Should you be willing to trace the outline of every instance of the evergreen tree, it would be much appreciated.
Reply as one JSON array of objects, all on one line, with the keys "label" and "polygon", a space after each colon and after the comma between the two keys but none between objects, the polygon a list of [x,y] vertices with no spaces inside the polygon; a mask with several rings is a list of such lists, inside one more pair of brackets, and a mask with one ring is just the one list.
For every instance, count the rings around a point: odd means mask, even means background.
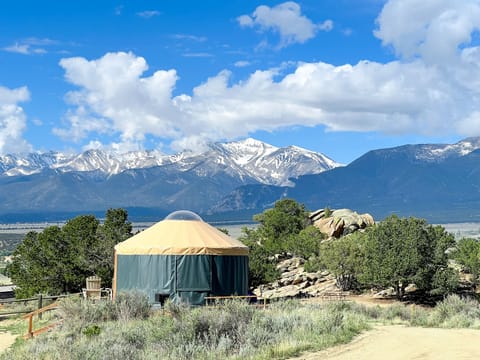
[{"label": "evergreen tree", "polygon": [[363,270],[360,278],[363,283],[372,286],[384,287],[393,286],[399,299],[403,298],[407,284],[413,283],[422,291],[434,293],[439,293],[440,289],[452,288],[450,284],[456,279],[445,279],[445,275],[454,276],[451,271],[445,271],[448,268],[446,250],[454,244],[454,238],[441,227],[428,225],[424,220],[413,218],[402,218],[392,215],[380,223],[370,228],[366,232]]},{"label": "evergreen tree", "polygon": [[93,275],[101,276],[104,287],[110,287],[113,274],[113,248],[115,244],[128,238],[131,234],[131,224],[128,220],[128,213],[122,209],[111,209],[107,211],[105,223],[102,225],[93,215],[84,215],[76,217],[70,220],[61,228],[57,226],[47,227],[41,233],[29,232],[13,254],[12,263],[7,266],[7,273],[17,287],[16,293],[17,297],[31,296],[38,293],[56,294],[78,292],[84,287],[86,277]]},{"label": "evergreen tree", "polygon": [[362,272],[364,259],[364,234],[357,232],[344,237],[323,242],[320,249],[319,263],[335,276],[338,287],[345,291],[350,290],[355,286],[357,277]]},{"label": "evergreen tree", "polygon": [[301,255],[318,251],[319,244],[314,244],[307,236],[319,237],[319,232],[314,229],[307,230],[298,238],[299,235],[305,228],[308,223],[308,214],[304,206],[291,199],[283,199],[276,202],[274,207],[254,216],[254,220],[260,223],[256,229],[243,228],[240,239],[245,245],[249,246],[250,251],[249,258],[249,281],[252,286],[256,286],[260,284],[270,282],[278,278],[279,274],[275,267],[275,263],[273,259],[273,255],[289,251]]},{"label": "evergreen tree", "polygon": [[289,199],[283,199],[276,202],[274,207],[254,216],[254,220],[260,223],[257,229],[260,243],[271,253],[286,251],[286,243],[291,241],[291,237],[299,234],[307,225],[308,214],[303,204],[299,204],[295,200]]},{"label": "evergreen tree", "polygon": [[480,273],[480,243],[478,240],[470,238],[463,238],[458,241],[455,250],[453,254],[453,258],[467,271],[472,275],[474,284],[476,287]]}]

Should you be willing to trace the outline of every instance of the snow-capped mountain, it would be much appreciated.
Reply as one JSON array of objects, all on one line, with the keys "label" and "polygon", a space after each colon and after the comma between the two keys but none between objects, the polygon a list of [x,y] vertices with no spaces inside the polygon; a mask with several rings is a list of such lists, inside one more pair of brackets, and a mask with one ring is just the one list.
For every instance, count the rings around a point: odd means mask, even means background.
[{"label": "snow-capped mountain", "polygon": [[391,148],[375,150],[377,154],[392,158],[398,155],[404,156],[410,158],[411,160],[423,163],[437,163],[442,162],[448,159],[462,157],[468,155],[476,150],[480,149],[480,137],[470,137],[453,144],[429,144],[407,145]]},{"label": "snow-capped mountain", "polygon": [[279,148],[250,138],[242,141],[210,144],[205,152],[200,153],[190,152],[184,152],[172,155],[166,155],[154,150],[122,153],[109,152],[100,150],[89,150],[79,154],[69,155],[58,152],[34,153],[23,155],[16,154],[0,156],[0,175],[8,176],[29,175],[37,174],[47,170],[55,170],[61,173],[76,172],[99,172],[107,176],[118,174],[127,170],[142,169],[160,166],[172,167],[181,172],[193,170],[198,176],[213,176],[219,171],[228,172],[231,176],[235,175],[242,179],[252,179],[261,183],[280,185],[288,185],[288,178],[308,174],[316,174],[340,165],[322,154],[295,147]]},{"label": "snow-capped mountain", "polygon": [[17,221],[19,214],[32,214],[29,219],[63,219],[66,213],[103,212],[110,207],[122,207],[132,210],[131,214],[154,214],[155,219],[174,210],[187,209],[204,214],[215,214],[230,219],[260,212],[280,198],[287,197],[295,199],[311,210],[327,206],[334,208],[350,208],[369,213],[380,219],[392,213],[408,216],[420,216],[440,222],[467,221],[480,221],[480,138],[468,138],[455,144],[433,145],[406,145],[388,149],[372,150],[346,166],[341,166],[323,155],[293,146],[280,148],[251,139],[235,142],[210,144],[204,152],[184,152],[173,155],[165,155],[155,151],[118,154],[94,150],[75,155],[50,152],[42,154],[0,156],[0,221]]},{"label": "snow-capped mountain", "polygon": [[91,150],[75,155],[50,152],[42,154],[8,155],[0,157],[0,219],[3,214],[40,214],[40,218],[49,214],[59,214],[69,212],[103,211],[111,207],[121,207],[133,209],[149,209],[158,214],[180,209],[188,209],[202,213],[239,186],[250,184],[290,185],[288,178],[317,173],[339,165],[323,155],[295,147],[279,148],[251,139],[242,141],[210,144],[204,152],[183,152],[173,155],[164,155],[157,151],[145,151],[120,154],[98,150]]},{"label": "snow-capped mountain", "polygon": [[372,214],[375,219],[381,219],[393,213],[402,216],[418,216],[436,222],[480,222],[480,137],[465,139],[454,144],[437,144],[405,145],[392,148],[373,150],[368,152],[346,166],[337,168],[316,175],[300,176],[293,180],[294,186],[287,187],[257,184],[247,184],[237,188],[209,209],[213,213],[243,211],[249,210],[258,213],[269,207],[277,200],[283,197],[293,198],[302,203],[309,209],[317,209],[327,206],[333,208],[349,208]]},{"label": "snow-capped mountain", "polygon": [[450,157],[461,156],[465,156],[478,149],[480,149],[480,137],[471,137],[460,141],[454,144],[447,144],[419,145],[417,147],[416,154],[416,158],[420,160],[427,161],[438,162]]},{"label": "snow-capped mountain", "polygon": [[56,152],[48,152],[44,153],[31,153],[23,155],[24,154],[14,154],[0,155],[0,175],[14,176],[19,175],[31,175],[53,167],[56,164],[64,161],[69,157],[64,154]]},{"label": "snow-capped mountain", "polygon": [[96,171],[111,175],[119,173],[127,169],[143,168],[161,165],[166,157],[155,151],[147,151],[131,152],[119,154],[98,150],[88,150],[80,154],[67,154],[59,152],[55,152],[20,154],[16,154],[0,155],[0,175],[12,176],[37,174],[47,169],[53,169],[63,173],[75,171],[81,172]]}]

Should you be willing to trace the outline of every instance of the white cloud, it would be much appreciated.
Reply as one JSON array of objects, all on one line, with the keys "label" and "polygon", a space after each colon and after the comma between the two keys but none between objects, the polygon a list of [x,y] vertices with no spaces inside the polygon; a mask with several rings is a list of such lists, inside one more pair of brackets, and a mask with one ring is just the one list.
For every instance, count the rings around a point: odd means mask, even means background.
[{"label": "white cloud", "polygon": [[326,20],[322,23],[317,25],[317,27],[318,29],[323,31],[327,31],[327,32],[332,30],[334,25],[332,20]]},{"label": "white cloud", "polygon": [[250,66],[252,64],[248,61],[244,60],[239,60],[241,61],[236,61],[234,64],[235,67],[240,67],[238,68]]},{"label": "white cloud", "polygon": [[26,55],[39,54],[43,54],[47,53],[47,50],[40,46],[47,46],[58,45],[60,42],[47,38],[39,38],[31,37],[23,40],[19,42],[16,42],[12,45],[3,48],[4,51]]},{"label": "white cloud", "polygon": [[[474,130],[480,129],[480,111],[473,111],[463,119],[460,120],[457,126],[458,133],[462,134],[467,136],[472,135],[472,130],[476,129]],[[479,133],[475,134],[479,136]]]},{"label": "white cloud", "polygon": [[28,44],[23,44],[15,43],[15,44],[8,46],[4,47],[3,49],[4,51],[19,54],[25,55],[40,54],[46,54],[47,52],[48,51],[42,48],[33,48]]},{"label": "white cloud", "polygon": [[139,12],[138,11],[137,16],[147,19],[157,16],[158,16],[162,13],[156,10],[147,10],[145,11]]},{"label": "white cloud", "polygon": [[122,14],[124,7],[123,5],[120,5],[116,7],[115,6],[114,13],[117,16],[123,15]]},{"label": "white cloud", "polygon": [[23,133],[26,128],[26,117],[22,107],[19,106],[18,103],[28,101],[30,96],[27,88],[23,87],[15,89],[11,89],[0,86],[0,154],[19,152],[26,152],[31,150],[31,146],[23,139]]},{"label": "white cloud", "polygon": [[59,45],[60,43],[59,41],[48,38],[44,38],[28,37],[30,38],[26,38],[23,42],[30,45],[37,46],[46,46]]},{"label": "white cloud", "polygon": [[191,52],[189,53],[185,53],[181,55],[184,57],[189,57],[204,58],[213,57],[213,54],[204,52]]},{"label": "white cloud", "polygon": [[237,18],[239,25],[243,27],[257,27],[261,32],[272,31],[280,34],[280,41],[279,48],[284,47],[296,43],[303,43],[315,37],[317,31],[330,31],[333,27],[333,20],[327,20],[320,24],[315,24],[308,18],[301,14],[301,10],[300,5],[292,1],[288,1],[273,7],[264,5],[258,6],[252,15],[242,15]]},{"label": "white cloud", "polygon": [[390,0],[384,7],[377,20],[378,29],[374,34],[381,40],[384,45],[391,45],[397,54],[407,59],[418,56],[430,63],[443,63],[455,60],[460,48],[471,42],[472,32],[480,30],[480,1],[474,0],[453,1],[449,0]]},{"label": "white cloud", "polygon": [[171,137],[177,135],[175,110],[171,103],[171,93],[177,79],[175,70],[163,71],[156,71],[151,77],[141,77],[148,68],[145,60],[130,53],[109,53],[97,60],[89,61],[83,58],[70,58],[61,60],[60,64],[65,70],[65,78],[71,83],[78,86],[80,90],[67,93],[66,100],[75,108],[66,114],[67,128],[58,128],[54,130],[57,135],[79,141],[91,133],[119,133],[122,142],[143,142],[146,134]]},{"label": "white cloud", "polygon": [[197,42],[203,42],[207,41],[207,37],[188,34],[175,34],[171,35],[172,38],[178,40],[187,40]]},{"label": "white cloud", "polygon": [[253,27],[255,23],[254,24],[254,20],[251,16],[247,15],[242,15],[238,17],[237,20],[240,26],[245,27]]},{"label": "white cloud", "polygon": [[36,126],[42,126],[43,124],[43,123],[40,119],[36,118],[34,118],[33,120],[32,118],[32,123]]},{"label": "white cloud", "polygon": [[[478,2],[465,1],[469,6],[459,7],[457,2],[451,3],[451,9],[442,8],[442,13],[455,14],[457,19],[471,19],[471,23],[465,20],[456,22],[460,36],[446,35],[445,43],[438,45],[437,30],[430,34],[431,24],[439,22],[439,11],[430,11],[430,17],[417,15],[425,1],[410,2],[409,11],[402,7],[398,18],[406,19],[420,17],[427,29],[423,36],[414,41],[409,37],[411,24],[405,21],[403,31],[400,25],[386,24],[389,7],[402,3],[392,0],[386,4],[379,19],[378,35],[388,44],[392,44],[398,53],[405,57],[398,61],[383,63],[365,61],[337,66],[322,62],[297,64],[254,72],[245,80],[234,82],[230,72],[222,71],[194,88],[190,94],[171,95],[178,78],[175,70],[158,70],[148,77],[144,75],[148,68],[146,60],[131,53],[109,53],[99,59],[89,61],[83,58],[63,59],[60,64],[65,70],[67,80],[80,88],[68,94],[67,99],[72,108],[66,116],[67,125],[56,133],[81,141],[91,134],[108,133],[117,146],[140,146],[148,136],[165,139],[177,150],[186,147],[199,147],[207,141],[239,138],[259,130],[270,131],[293,126],[324,126],[331,131],[374,131],[393,134],[456,135],[480,136],[480,47],[467,42],[477,27],[468,13],[475,13]],[[446,58],[436,59],[432,54],[446,54]],[[453,23],[445,20],[445,28],[450,29]]]},{"label": "white cloud", "polygon": [[3,48],[3,50],[8,52],[21,54],[26,55],[30,54],[30,46],[26,44],[22,44],[16,43],[14,44]]},{"label": "white cloud", "polygon": [[174,70],[155,72],[151,77],[142,77],[147,68],[146,60],[133,54],[111,53],[93,62],[80,58],[63,59],[60,64],[66,70],[66,79],[81,88],[68,94],[67,99],[74,108],[66,117],[70,124],[66,129],[56,129],[56,133],[66,138],[82,140],[92,133],[119,134],[120,143],[137,146],[149,135],[173,140],[173,147],[198,146],[206,141],[244,136],[259,130],[271,131],[297,125],[310,126],[323,125],[333,131],[377,131],[392,133],[450,134],[452,129],[472,135],[479,130],[473,126],[478,119],[472,115],[480,105],[480,74],[479,68],[480,51],[466,50],[455,77],[445,73],[452,70],[428,65],[419,60],[408,63],[395,61],[386,64],[364,61],[354,65],[335,66],[321,62],[297,64],[293,73],[284,74],[278,69],[254,72],[247,80],[231,84],[229,71],[223,71],[195,88],[192,95],[171,96],[178,76]]}]

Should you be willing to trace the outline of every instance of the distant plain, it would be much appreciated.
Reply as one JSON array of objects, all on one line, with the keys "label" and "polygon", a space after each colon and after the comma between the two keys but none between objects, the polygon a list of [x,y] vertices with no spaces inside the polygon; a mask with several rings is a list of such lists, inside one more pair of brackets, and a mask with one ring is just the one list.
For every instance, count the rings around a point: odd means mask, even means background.
[{"label": "distant plain", "polygon": [[[62,226],[65,222],[41,222],[39,223],[24,223],[0,224],[0,234],[25,234],[31,231],[41,232],[45,228],[51,226]],[[480,222],[466,222],[462,223],[456,223],[438,224],[444,227],[447,231],[453,234],[457,238],[468,237],[480,239]],[[232,237],[237,238],[241,235],[242,228],[247,227],[249,228],[257,226],[253,223],[237,223],[233,224],[217,223],[213,223],[210,225],[220,228],[227,229],[229,233]],[[155,222],[133,222],[133,233],[143,230],[153,225]],[[3,239],[6,235],[2,235]]]}]

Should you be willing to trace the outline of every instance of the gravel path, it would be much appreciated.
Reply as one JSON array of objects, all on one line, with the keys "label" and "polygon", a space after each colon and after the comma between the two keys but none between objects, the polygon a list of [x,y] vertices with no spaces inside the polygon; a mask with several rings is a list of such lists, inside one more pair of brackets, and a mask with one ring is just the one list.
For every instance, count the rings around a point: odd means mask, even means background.
[{"label": "gravel path", "polygon": [[364,333],[348,344],[339,346],[315,353],[307,353],[294,359],[299,360],[313,360],[317,359],[328,360],[408,360],[412,359],[421,360],[447,360],[480,359],[480,330],[462,329],[446,329],[393,326],[378,326],[374,330]]}]

